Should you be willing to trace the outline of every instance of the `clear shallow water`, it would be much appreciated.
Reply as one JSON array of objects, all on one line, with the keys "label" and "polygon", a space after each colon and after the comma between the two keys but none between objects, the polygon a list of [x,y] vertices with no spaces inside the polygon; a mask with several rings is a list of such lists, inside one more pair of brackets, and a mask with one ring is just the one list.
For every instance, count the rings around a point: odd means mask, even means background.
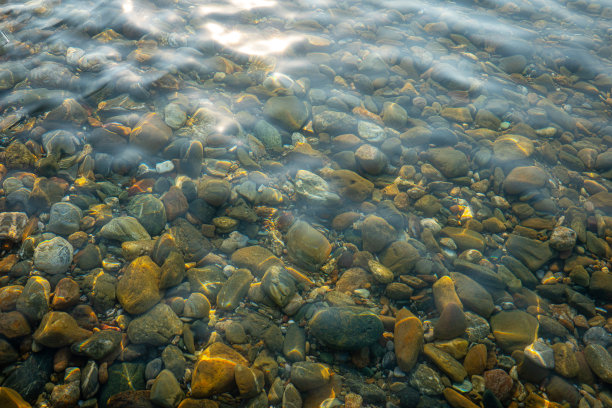
[{"label": "clear shallow water", "polygon": [[[242,321],[253,345],[262,337],[250,315],[270,316],[280,336],[297,340],[298,353],[329,365],[345,380],[342,394],[326,380],[321,385],[330,406],[352,400],[345,393],[361,394],[374,407],[390,403],[407,406],[405,384],[437,399],[450,383],[478,403],[484,395],[480,377],[464,383],[431,356],[432,347],[416,356],[453,381],[426,386],[413,379],[428,373],[404,362],[397,310],[406,305],[420,319],[426,342],[461,337],[487,345],[499,359],[494,367],[509,371],[517,364],[521,383],[542,385],[551,401],[577,403],[577,389],[609,402],[602,380],[594,379],[594,389],[580,388],[585,379],[556,371],[564,383],[551,383],[550,345],[567,342],[597,361],[600,351],[586,348],[592,339],[609,346],[611,209],[612,146],[612,34],[611,2],[481,2],[175,1],[53,1],[0,3],[0,120],[3,188],[2,211],[23,212],[41,228],[18,245],[6,246],[3,256],[20,255],[2,278],[2,286],[24,285],[31,275],[43,274],[55,289],[61,276],[79,283],[82,304],[93,305],[102,329],[126,331],[134,348],[116,361],[150,364],[171,341],[178,344],[187,358],[190,371],[215,330],[229,344],[229,321]],[[125,297],[102,304],[93,288],[102,272],[111,280],[126,275],[134,253],[148,254],[162,267],[168,254],[160,249],[185,233],[183,220],[197,227],[199,244],[179,248],[188,269],[213,264],[226,268],[198,290],[192,278],[179,280],[160,296],[196,335],[195,347],[177,333],[149,350],[138,349],[145,342],[128,333],[129,321],[147,309],[130,306]],[[53,232],[68,238],[67,220],[55,224],[50,206],[62,198],[83,210],[76,226],[100,252],[100,262],[75,260],[70,269],[54,275],[32,259],[35,248]],[[340,332],[330,338],[312,316],[323,306],[364,305],[384,321],[388,340],[395,329],[395,342],[381,340],[358,352],[343,349],[349,329],[329,324]],[[448,285],[443,276],[456,271],[473,278],[486,293],[481,300],[460,298],[464,307],[495,325],[491,313],[505,324],[489,340],[474,334],[476,324],[442,336],[441,321],[462,321],[464,315],[443,314],[443,296],[431,284]],[[240,263],[232,255],[238,247],[262,244],[291,267],[275,291],[256,283],[246,295],[225,282]],[[543,371],[522,363],[502,334],[522,330],[505,312],[514,308],[538,317],[543,347],[526,328],[526,342],[515,347]],[[159,228],[159,211],[137,216],[132,204],[141,193],[162,197],[166,215]],[[103,225],[126,214],[138,217],[146,232],[131,225],[126,240],[100,230]],[[206,294],[213,306],[209,319],[184,312],[191,291]],[[62,193],[41,199],[36,177],[55,177]],[[281,367],[280,378],[290,380],[291,353],[267,345]],[[117,242],[161,236],[154,250],[144,244],[132,253]],[[301,335],[288,336],[290,318],[307,325],[308,351]],[[124,388],[104,386],[100,394],[82,392],[79,398],[101,401]],[[202,388],[188,370],[180,380],[183,392]],[[219,299],[207,285],[241,293],[241,299]],[[28,315],[32,331],[40,326],[40,348],[54,348],[44,337],[44,324]],[[388,249],[398,241],[410,246],[397,262]],[[30,350],[27,334],[9,341],[18,350]],[[228,180],[227,194],[206,183],[208,178]],[[514,401],[536,401],[515,383]],[[218,400],[240,404],[257,399],[234,394]],[[292,380],[305,400],[318,400],[297,380]],[[262,278],[258,263],[247,263],[258,283]],[[0,226],[6,240],[5,229],[18,223],[4,216]],[[372,378],[379,390],[359,388],[366,378]],[[72,236],[77,255],[90,252]],[[259,351],[236,346],[250,360]],[[450,274],[456,288],[465,288],[462,278]],[[280,307],[284,292],[299,294]],[[10,376],[15,358],[9,358],[4,377]],[[19,155],[8,146],[26,145]],[[41,391],[25,396],[34,401]]]}]

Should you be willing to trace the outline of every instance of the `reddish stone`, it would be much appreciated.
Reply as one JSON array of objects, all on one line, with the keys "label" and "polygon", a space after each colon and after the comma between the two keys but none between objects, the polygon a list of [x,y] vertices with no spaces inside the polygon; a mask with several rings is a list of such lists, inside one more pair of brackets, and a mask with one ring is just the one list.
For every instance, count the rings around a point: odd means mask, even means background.
[{"label": "reddish stone", "polygon": [[166,212],[167,220],[171,221],[182,215],[186,213],[188,209],[188,202],[181,189],[173,185],[161,198],[162,203],[163,202]]},{"label": "reddish stone", "polygon": [[62,278],[56,286],[54,296],[52,302],[52,307],[57,310],[61,310],[66,309],[75,305],[79,300],[80,294],[80,290],[79,286],[73,279],[69,278]]},{"label": "reddish stone", "polygon": [[9,339],[20,337],[30,334],[31,329],[26,319],[20,312],[16,311],[10,311],[12,312],[4,313],[0,314],[0,333],[4,336]]},{"label": "reddish stone", "polygon": [[511,377],[504,370],[500,369],[495,369],[484,372],[485,384],[485,388],[490,389],[493,393],[500,401],[504,401],[510,397],[513,385],[513,381]]}]

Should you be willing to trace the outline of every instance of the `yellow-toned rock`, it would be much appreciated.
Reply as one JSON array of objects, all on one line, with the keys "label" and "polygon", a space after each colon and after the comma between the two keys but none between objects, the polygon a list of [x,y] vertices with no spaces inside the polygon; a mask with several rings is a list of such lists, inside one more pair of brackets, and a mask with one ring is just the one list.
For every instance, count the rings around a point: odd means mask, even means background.
[{"label": "yellow-toned rock", "polygon": [[462,309],[462,304],[455,290],[455,287],[452,279],[448,276],[444,276],[439,279],[433,284],[433,292],[435,304],[438,311],[440,314],[444,310],[449,303],[453,303],[457,305]]},{"label": "yellow-toned rock", "polygon": [[117,285],[117,297],[122,306],[128,313],[135,314],[140,314],[145,312],[159,302],[162,296],[159,290],[159,285],[161,274],[161,269],[153,262],[149,256],[141,256],[132,261],[119,281]]},{"label": "yellow-toned rock", "polygon": [[0,407],[5,408],[31,408],[31,405],[24,400],[16,391],[10,388],[6,387],[0,387]]},{"label": "yellow-toned rock", "polygon": [[475,404],[470,400],[451,388],[446,388],[443,392],[445,398],[450,405],[455,408],[478,408],[479,406]]},{"label": "yellow-toned rock", "polygon": [[235,380],[235,368],[238,363],[248,367],[248,362],[243,356],[233,349],[222,343],[217,342],[212,344],[202,352],[192,374],[191,387],[192,391],[191,396],[195,398],[206,398],[221,393],[229,391],[236,386]]},{"label": "yellow-toned rock", "polygon": [[79,327],[75,319],[67,313],[54,311],[45,314],[38,328],[33,335],[34,340],[38,343],[45,346],[57,348],[67,346],[77,341],[83,340],[91,336],[92,332]]},{"label": "yellow-toned rock", "polygon": [[423,347],[423,327],[421,321],[413,314],[409,310],[404,308],[397,312],[394,330],[394,341],[396,357],[400,368],[407,373],[413,368]]}]

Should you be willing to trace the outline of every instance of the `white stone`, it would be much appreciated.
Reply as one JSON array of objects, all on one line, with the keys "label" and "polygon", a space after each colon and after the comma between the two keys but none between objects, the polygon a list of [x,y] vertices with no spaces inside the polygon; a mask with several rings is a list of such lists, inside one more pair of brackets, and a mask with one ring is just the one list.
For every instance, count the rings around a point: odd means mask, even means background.
[{"label": "white stone", "polygon": [[162,162],[156,164],[156,171],[161,174],[170,172],[174,170],[174,164],[170,160]]}]

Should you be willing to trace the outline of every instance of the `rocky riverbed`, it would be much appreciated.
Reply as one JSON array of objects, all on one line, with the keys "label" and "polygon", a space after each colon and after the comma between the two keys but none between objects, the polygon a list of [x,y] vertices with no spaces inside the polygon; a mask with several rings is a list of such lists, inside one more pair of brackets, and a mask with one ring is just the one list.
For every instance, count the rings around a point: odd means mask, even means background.
[{"label": "rocky riverbed", "polygon": [[[313,5],[306,3],[205,6],[193,1],[0,2],[0,27],[5,39],[0,56],[0,407],[72,408],[323,407],[612,408],[612,247],[612,83],[610,6],[593,2],[561,2],[562,14],[526,2],[453,6],[454,16],[436,8],[425,11],[414,5]],[[552,29],[575,21],[563,13],[583,16],[584,44],[571,44]],[[479,24],[486,15],[504,26],[511,34]]]}]

